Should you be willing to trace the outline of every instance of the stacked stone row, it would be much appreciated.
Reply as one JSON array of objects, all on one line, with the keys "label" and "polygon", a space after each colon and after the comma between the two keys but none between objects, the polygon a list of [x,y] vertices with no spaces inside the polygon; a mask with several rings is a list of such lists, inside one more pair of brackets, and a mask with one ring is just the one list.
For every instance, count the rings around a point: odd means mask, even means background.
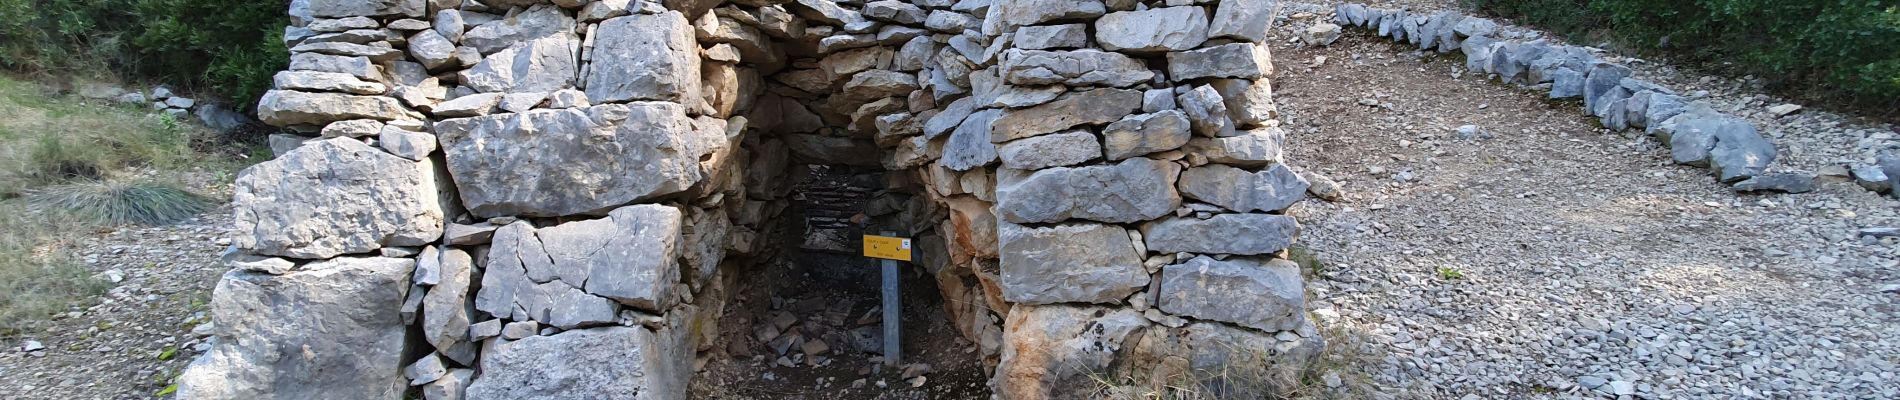
[{"label": "stacked stone row", "polygon": [[183,398],[401,398],[418,385],[423,399],[516,398],[538,396],[683,398],[694,354],[705,344],[725,298],[720,265],[744,254],[746,225],[733,222],[745,209],[745,118],[733,116],[737,95],[702,89],[702,74],[716,76],[739,61],[732,47],[701,41],[686,11],[708,16],[705,5],[618,1],[467,0],[293,1],[286,37],[292,62],[258,103],[260,120],[295,132],[272,138],[282,156],[247,170],[235,183],[236,241],[227,259],[236,268],[222,279],[212,301],[217,344],[179,380]]},{"label": "stacked stone row", "polygon": [[1267,371],[1296,370],[1325,344],[1306,315],[1300,269],[1284,257],[1297,232],[1297,223],[1283,212],[1303,197],[1308,184],[1280,158],[1285,134],[1277,127],[1271,102],[1271,61],[1264,43],[1273,6],[1267,1],[1166,1],[1024,0],[967,7],[982,23],[947,40],[925,87],[936,92],[939,109],[918,114],[882,135],[906,137],[932,152],[920,175],[930,197],[945,204],[949,217],[940,227],[951,269],[976,277],[988,312],[1001,320],[1001,337],[977,338],[1001,343],[991,386],[1001,398],[1024,399],[1073,396],[1098,390],[1103,382],[1160,388],[1209,378],[1208,370],[1267,377]]},{"label": "stacked stone row", "polygon": [[1743,188],[1757,185],[1741,183],[1764,174],[1777,155],[1775,144],[1759,135],[1756,127],[1741,118],[1720,113],[1704,102],[1692,99],[1661,85],[1634,77],[1630,67],[1600,58],[1595,49],[1556,43],[1531,30],[1501,25],[1486,18],[1467,16],[1455,12],[1415,13],[1406,9],[1380,9],[1354,3],[1337,5],[1333,22],[1370,30],[1377,35],[1442,53],[1461,52],[1466,56],[1466,70],[1492,75],[1499,81],[1539,88],[1556,100],[1581,100],[1583,113],[1599,118],[1604,127],[1616,131],[1642,129],[1670,147],[1672,158],[1676,163],[1711,168],[1719,180]]}]

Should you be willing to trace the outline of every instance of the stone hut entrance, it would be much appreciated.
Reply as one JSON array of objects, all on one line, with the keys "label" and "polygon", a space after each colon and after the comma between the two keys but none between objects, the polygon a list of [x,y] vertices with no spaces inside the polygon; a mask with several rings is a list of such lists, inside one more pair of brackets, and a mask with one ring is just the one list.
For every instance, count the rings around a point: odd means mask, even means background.
[{"label": "stone hut entrance", "polygon": [[[1284,256],[1299,227],[1284,211],[1302,198],[1308,184],[1280,159],[1285,134],[1274,120],[1265,30],[1274,13],[1271,1],[858,0],[310,0],[292,2],[291,64],[259,103],[260,119],[291,131],[274,139],[286,152],[237,179],[233,267],[212,299],[218,346],[179,379],[181,398],[469,398],[982,398],[1029,399],[1105,397],[1112,386],[1164,391],[1213,387],[1247,398],[1270,393],[1269,372],[1297,369],[1325,345],[1305,313],[1301,275]],[[907,361],[929,361],[932,370],[857,372],[868,365],[869,261],[851,254],[862,225],[914,238],[916,261],[904,282]],[[1257,378],[1249,383],[1203,371],[1230,371]]]}]

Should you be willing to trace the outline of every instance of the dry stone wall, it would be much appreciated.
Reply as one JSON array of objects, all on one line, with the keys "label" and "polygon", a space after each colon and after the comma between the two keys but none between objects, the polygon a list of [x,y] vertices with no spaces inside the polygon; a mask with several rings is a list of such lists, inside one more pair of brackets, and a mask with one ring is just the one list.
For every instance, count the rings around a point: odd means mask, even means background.
[{"label": "dry stone wall", "polygon": [[[1737,190],[1796,192],[1812,190],[1812,175],[1767,172],[1777,155],[1777,147],[1746,120],[1717,111],[1709,105],[1664,86],[1634,77],[1630,67],[1600,58],[1596,49],[1557,43],[1532,30],[1500,24],[1489,19],[1452,12],[1417,12],[1407,9],[1382,9],[1351,2],[1334,6],[1334,23],[1367,29],[1376,35],[1441,53],[1462,52],[1467,70],[1490,75],[1502,82],[1534,87],[1548,92],[1551,99],[1582,101],[1581,112],[1599,119],[1603,127],[1613,130],[1643,130],[1669,146],[1672,159],[1677,163],[1710,168],[1721,182],[1732,184]],[[1340,35],[1337,24],[1310,28],[1308,43],[1327,41]]]},{"label": "dry stone wall", "polygon": [[990,388],[1006,399],[1087,397],[1105,380],[1160,387],[1205,378],[1205,370],[1250,377],[1302,366],[1326,345],[1306,313],[1300,268],[1285,258],[1299,225],[1283,213],[1303,198],[1309,184],[1281,159],[1285,134],[1274,119],[1267,27],[1274,11],[1270,1],[930,0],[383,0],[297,0],[285,35],[293,60],[258,106],[262,121],[288,130],[271,141],[281,156],[242,173],[237,184],[237,240],[226,258],[233,267],[214,296],[215,348],[181,377],[180,398],[248,398],[300,393],[353,398],[396,398],[416,390],[423,398],[684,398],[694,359],[714,352],[715,325],[735,280],[780,252],[763,238],[776,237],[797,176],[817,164],[884,168],[889,199],[873,219],[918,239],[918,264],[936,279],[956,331],[976,343],[995,373]]}]

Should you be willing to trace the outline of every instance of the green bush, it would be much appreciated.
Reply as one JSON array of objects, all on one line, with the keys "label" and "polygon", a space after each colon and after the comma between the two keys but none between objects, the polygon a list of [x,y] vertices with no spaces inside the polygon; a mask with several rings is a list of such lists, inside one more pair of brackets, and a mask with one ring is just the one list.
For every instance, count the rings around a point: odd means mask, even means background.
[{"label": "green bush", "polygon": [[1575,39],[1608,39],[1647,55],[1662,55],[1726,73],[1752,74],[1765,79],[1773,88],[1808,98],[1861,107],[1892,117],[1900,105],[1900,2],[1887,0],[1464,0],[1465,5],[1571,36]]},{"label": "green bush", "polygon": [[245,104],[268,88],[272,74],[287,64],[287,52],[281,41],[287,6],[285,1],[229,0],[0,0],[0,66],[17,73],[98,75],[104,72],[127,78],[160,80],[210,89]]}]

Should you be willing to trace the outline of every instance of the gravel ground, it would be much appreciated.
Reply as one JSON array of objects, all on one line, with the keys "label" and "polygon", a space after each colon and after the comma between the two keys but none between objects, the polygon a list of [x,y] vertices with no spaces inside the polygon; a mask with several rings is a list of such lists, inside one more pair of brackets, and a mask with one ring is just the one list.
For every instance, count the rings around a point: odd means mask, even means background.
[{"label": "gravel ground", "polygon": [[[1303,244],[1322,261],[1322,278],[1309,283],[1320,320],[1359,332],[1374,346],[1388,350],[1360,367],[1390,397],[1557,398],[1627,395],[1643,398],[1889,398],[1900,396],[1900,294],[1881,291],[1900,281],[1896,241],[1858,237],[1858,229],[1900,225],[1900,202],[1874,195],[1848,182],[1829,181],[1816,193],[1771,196],[1737,195],[1712,179],[1707,170],[1669,164],[1666,149],[1646,137],[1604,131],[1573,104],[1549,102],[1543,94],[1495,83],[1461,71],[1461,56],[1424,54],[1352,30],[1332,48],[1304,49],[1278,43],[1276,97],[1288,129],[1290,160],[1343,183],[1348,198],[1336,203],[1309,201],[1294,213],[1304,222]],[[1859,127],[1818,112],[1773,123],[1766,128],[1790,156],[1779,166],[1809,169],[1852,158],[1867,135],[1893,132],[1879,127]],[[1756,94],[1712,94],[1763,122],[1749,107],[1779,104]],[[1463,125],[1478,126],[1485,134],[1463,139],[1454,130]],[[1721,90],[1720,80],[1709,80],[1706,87]],[[1285,30],[1304,28],[1296,19]]]},{"label": "gravel ground", "polygon": [[[232,214],[227,206],[180,223],[161,227],[128,227],[97,233],[70,248],[102,279],[115,282],[97,305],[59,315],[40,330],[27,332],[23,337],[4,338],[6,348],[0,356],[0,399],[144,399],[170,396],[157,396],[188,363],[208,348],[204,341],[210,332],[206,304],[218,278],[225,270],[216,257],[229,244],[227,236]],[[28,341],[39,342],[45,349],[24,353],[21,346]]]}]

